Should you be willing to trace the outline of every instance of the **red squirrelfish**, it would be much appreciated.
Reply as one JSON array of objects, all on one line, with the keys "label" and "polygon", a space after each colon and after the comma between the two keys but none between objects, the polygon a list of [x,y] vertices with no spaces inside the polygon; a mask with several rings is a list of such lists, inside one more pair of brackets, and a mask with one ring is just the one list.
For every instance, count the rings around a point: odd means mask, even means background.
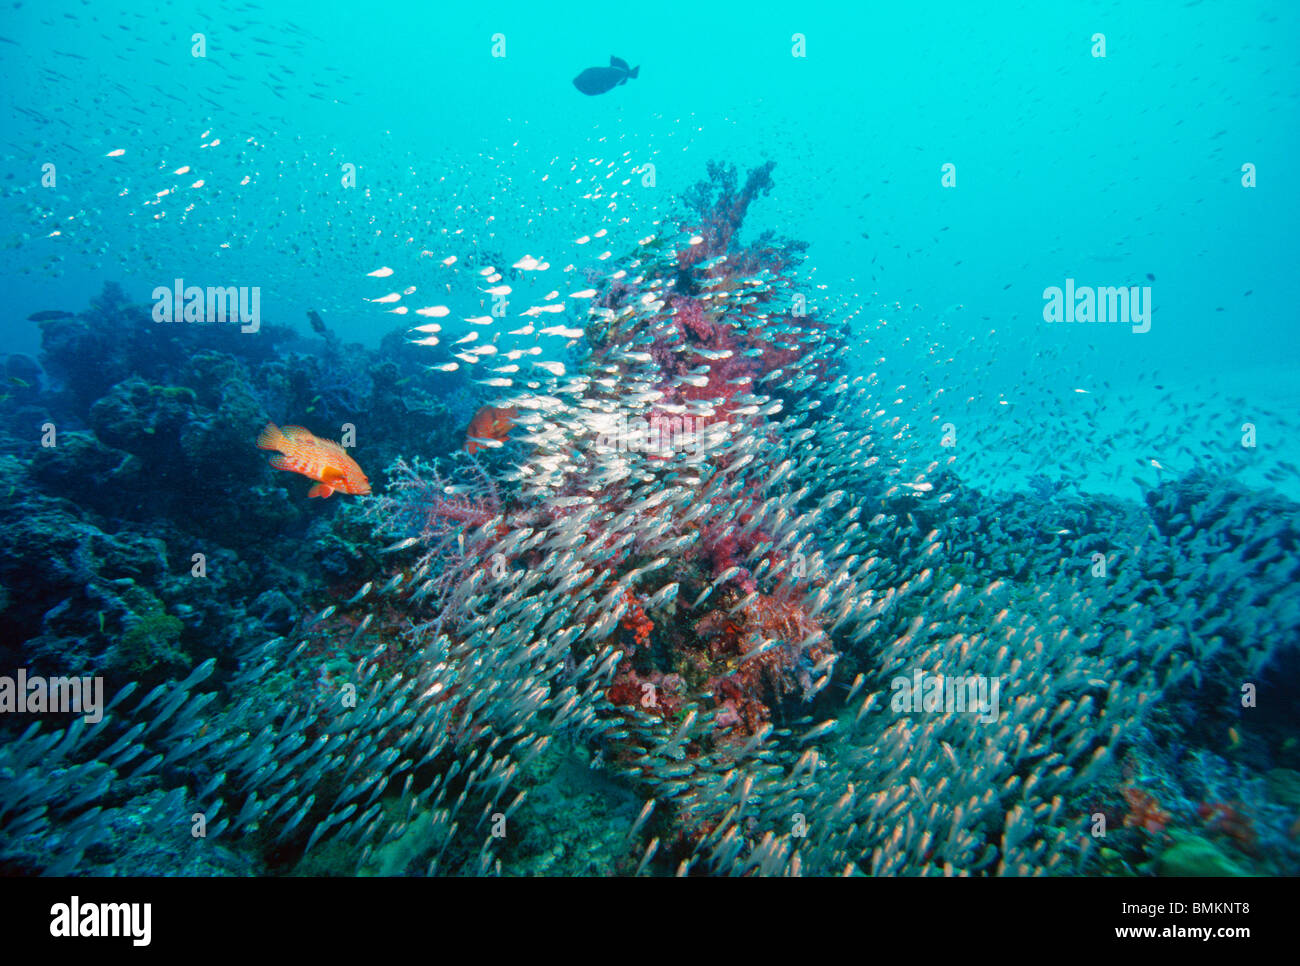
[{"label": "red squirrelfish", "polygon": [[319,482],[308,491],[308,496],[326,498],[336,491],[352,495],[366,495],[371,492],[370,483],[359,466],[338,443],[317,437],[304,427],[292,426],[279,427],[270,422],[257,437],[257,446],[262,449],[274,450],[281,454],[271,457],[270,465],[277,469],[295,472]]}]

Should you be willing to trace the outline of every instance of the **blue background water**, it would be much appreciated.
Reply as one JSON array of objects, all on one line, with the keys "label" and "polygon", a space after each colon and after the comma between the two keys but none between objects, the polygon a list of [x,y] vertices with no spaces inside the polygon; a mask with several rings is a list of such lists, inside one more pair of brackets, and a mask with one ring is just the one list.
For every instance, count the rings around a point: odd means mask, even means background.
[{"label": "blue background water", "polygon": [[[997,329],[984,385],[1010,395],[1052,369],[1035,355],[1044,348],[1087,359],[1090,373],[1117,386],[1155,369],[1204,402],[1210,385],[1244,389],[1293,409],[1300,285],[1293,240],[1299,205],[1286,165],[1297,154],[1298,9],[1289,3],[1091,3],[967,5],[699,4],[434,5],[275,2],[231,4],[24,3],[0,12],[4,128],[4,347],[33,352],[37,332],[24,316],[42,308],[78,308],[110,277],[141,299],[177,275],[197,284],[261,285],[264,318],[301,324],[306,307],[324,308],[343,335],[373,343],[393,323],[361,301],[376,294],[363,277],[414,236],[419,247],[440,228],[493,239],[505,258],[556,249],[622,215],[640,233],[718,157],[742,166],[776,159],[776,190],[753,210],[749,225],[809,240],[824,306],[861,306],[864,320],[888,316],[930,338],[937,318],[952,320],[951,341]],[[1042,323],[1042,290],[1069,277],[1090,285],[1151,284],[1156,313],[1151,331]],[[127,211],[183,164],[206,165],[208,209],[158,225]],[[655,163],[656,187],[633,184],[618,215],[581,200],[606,160],[626,153],[630,164]],[[613,53],[641,66],[639,78],[600,97],[582,97],[570,78]],[[196,149],[204,129],[231,146],[253,136],[266,146],[252,166]],[[464,217],[449,195],[452,184],[498,215],[498,230]],[[337,187],[341,161],[360,166],[360,191]],[[40,164],[58,165],[58,187],[39,188]],[[957,165],[957,188],[940,187],[940,165]],[[1259,187],[1241,187],[1241,164],[1257,166]],[[206,33],[207,58],[191,57],[192,33]],[[791,56],[793,33],[806,35],[806,58]],[[1095,32],[1106,35],[1105,59],[1090,55]],[[504,34],[506,57],[491,57],[495,33]]]}]

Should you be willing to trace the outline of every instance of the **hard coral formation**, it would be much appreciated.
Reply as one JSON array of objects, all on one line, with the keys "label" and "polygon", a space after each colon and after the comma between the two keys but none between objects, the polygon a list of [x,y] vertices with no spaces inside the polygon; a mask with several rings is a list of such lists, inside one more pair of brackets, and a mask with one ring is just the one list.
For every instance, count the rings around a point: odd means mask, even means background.
[{"label": "hard coral formation", "polygon": [[[367,421],[371,456],[380,466],[398,452],[450,446],[455,431],[445,425],[442,406],[411,377],[423,371],[412,356],[314,343],[281,326],[265,325],[255,338],[221,327],[157,325],[116,286],[109,285],[84,313],[41,321],[41,363],[9,356],[5,371],[25,384],[0,398],[0,458],[10,495],[0,506],[0,597],[5,601],[0,646],[5,665],[44,675],[102,674],[108,696],[178,678],[207,657],[218,657],[229,668],[246,641],[291,631],[317,601],[330,599],[340,580],[352,583],[373,572],[376,560],[362,549],[372,532],[345,510],[324,521],[290,497],[251,443],[270,413]],[[134,868],[126,833],[105,812],[103,833],[113,838],[85,862],[88,869],[116,861],[120,870]],[[34,868],[49,869],[77,853],[75,824],[61,838],[67,848],[49,850]],[[112,787],[129,791],[132,767],[157,764],[141,738],[133,766],[116,772]],[[0,830],[22,834],[22,822],[0,802]],[[49,781],[45,793],[57,803],[61,782]],[[4,782],[10,804],[23,798]],[[166,872],[161,864],[146,868],[146,875]],[[113,742],[95,739],[100,751]]]},{"label": "hard coral formation", "polygon": [[145,593],[141,594],[148,600],[133,614],[129,623],[122,632],[116,653],[110,660],[122,666],[132,677],[138,678],[150,675],[169,665],[187,667],[192,662],[178,645],[185,626],[180,619],[165,612],[160,602]]}]

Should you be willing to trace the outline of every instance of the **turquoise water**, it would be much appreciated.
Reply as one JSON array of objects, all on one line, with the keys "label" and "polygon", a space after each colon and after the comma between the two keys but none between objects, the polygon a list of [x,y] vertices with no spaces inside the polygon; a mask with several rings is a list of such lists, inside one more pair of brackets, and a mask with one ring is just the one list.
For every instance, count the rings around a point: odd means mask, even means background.
[{"label": "turquoise water", "polygon": [[[642,234],[713,158],[778,162],[779,187],[754,217],[808,243],[827,298],[924,327],[951,316],[959,332],[999,331],[983,385],[1014,396],[1032,379],[1037,351],[1088,352],[1090,374],[1135,389],[1138,374],[1157,371],[1192,397],[1212,396],[1208,383],[1253,389],[1261,405],[1294,409],[1296,278],[1292,245],[1298,203],[1284,176],[1296,142],[1294,11],[1284,4],[1202,3],[1000,5],[990,12],[944,3],[920,16],[893,8],[858,14],[848,5],[713,7],[667,4],[651,15],[600,5],[555,13],[508,3],[489,12],[402,5],[179,5],[159,21],[152,8],[22,4],[4,14],[7,131],[6,286],[14,315],[5,337],[14,350],[31,352],[37,335],[20,319],[65,295],[86,299],[110,276],[139,298],[176,275],[219,275],[211,284],[260,284],[267,317],[301,319],[306,308],[331,309],[341,335],[374,344],[387,321],[366,310],[360,278],[418,233],[462,231],[487,245],[551,251],[610,219]],[[1074,277],[1080,285],[1149,284],[1156,313],[1149,333],[1042,324],[1042,289]],[[581,198],[614,158],[656,165],[655,188],[632,181],[615,211]],[[644,64],[639,79],[598,97],[578,96],[569,81],[583,66],[604,64],[611,52]],[[135,205],[172,186],[164,225]],[[168,174],[185,163],[208,178],[199,190]],[[357,189],[339,187],[341,164],[358,165]],[[44,163],[57,165],[57,187],[35,186]],[[956,188],[941,188],[941,165],[956,165]],[[1258,187],[1242,188],[1242,164],[1255,165]],[[193,33],[204,33],[206,57],[192,57]],[[1093,56],[1095,33],[1105,35],[1105,58]],[[793,56],[795,33],[805,35],[804,57]],[[223,144],[200,150],[205,129]]]},{"label": "turquoise water", "polygon": [[[89,540],[50,555],[69,566],[30,578],[32,543],[6,547],[4,665],[104,674],[147,691],[213,659],[220,699],[185,720],[223,738],[263,727],[241,718],[239,684],[293,702],[246,670],[255,659],[330,687],[374,647],[404,641],[399,667],[453,666],[482,629],[441,640],[443,618],[378,610],[374,631],[353,594],[396,574],[378,548],[408,534],[385,517],[392,460],[434,460],[464,449],[469,421],[487,405],[534,410],[504,390],[564,394],[563,379],[628,361],[612,352],[587,306],[619,307],[623,284],[651,305],[681,266],[651,244],[702,229],[688,194],[718,160],[747,171],[773,161],[772,186],[744,212],[743,244],[770,230],[808,245],[798,273],[771,272],[821,320],[846,327],[810,387],[776,383],[789,412],[811,399],[833,420],[814,424],[816,455],[783,450],[798,425],[774,422],[745,465],[770,471],[789,455],[809,487],[791,521],[835,486],[885,529],[859,547],[849,518],[803,520],[825,557],[830,604],[782,623],[763,600],[782,591],[755,569],[759,638],[803,636],[829,613],[867,613],[879,600],[829,577],[843,559],[885,558],[889,593],[925,586],[918,609],[832,634],[841,669],[772,720],[797,736],[822,719],[926,658],[925,636],[999,634],[1001,604],[1025,609],[1024,662],[1065,626],[1091,643],[1053,669],[1049,712],[1110,667],[1125,740],[1097,738],[1113,772],[1061,790],[1074,814],[1123,816],[1124,789],[1148,780],[1168,812],[1149,841],[1125,841],[1107,865],[1040,829],[1047,849],[988,857],[963,844],[950,861],[977,871],[1170,872],[1178,834],[1199,834],[1243,868],[1294,872],[1294,714],[1253,720],[1225,698],[1198,733],[1193,708],[1222,698],[1181,684],[1191,675],[1238,683],[1246,668],[1269,688],[1293,679],[1300,348],[1295,234],[1300,208],[1288,164],[1300,151],[1300,10],[1287,3],[1203,2],[888,5],[828,4],[437,4],[20,2],[0,11],[0,240],[6,388],[2,455],[32,501],[8,512],[67,531],[49,500],[71,500]],[[633,826],[641,800],[678,801],[674,775],[603,774],[593,760],[628,753],[603,704],[574,726],[558,684],[514,760],[531,762],[533,826],[558,837],[563,802],[591,780],[586,865],[506,850],[506,872],[673,872],[709,839],[688,808]],[[220,812],[233,828],[283,828],[286,853],[240,839],[216,866],[222,873],[493,870],[453,841],[433,793],[410,802],[435,814],[428,840],[405,836],[400,770],[383,801],[389,832],[348,829],[359,855],[310,851],[334,823],[306,762],[269,792],[252,756]],[[528,490],[547,454],[583,451],[572,400],[566,415],[505,437],[474,486],[518,544],[567,524],[526,515],[550,498]],[[307,425],[330,441],[361,425],[358,460],[376,491],[308,502],[304,480],[268,470],[251,442],[265,421]],[[141,321],[175,281],[258,290],[261,326],[290,326],[299,336]],[[206,807],[212,765],[166,771],[189,737],[157,734],[146,750],[167,762],[148,800],[131,805],[103,743],[69,746],[87,768],[112,765],[113,808],[125,810]],[[154,868],[77,846],[101,833],[77,804],[55,828],[22,818],[10,835],[64,842],[60,871],[191,872],[209,856]],[[1068,284],[1144,291],[1146,322],[1046,322],[1044,292]],[[632,683],[676,676],[713,625],[661,606],[646,581],[635,585],[655,619],[655,665],[630,671]],[[932,860],[924,845],[895,862],[886,840],[824,840],[803,870],[918,871]],[[1132,547],[1158,530],[1163,563],[1092,601],[1071,566]],[[668,552],[683,600],[724,575],[732,553],[717,532],[704,561]],[[441,526],[408,531],[449,575],[472,524],[444,514]],[[1273,867],[1212,809],[1234,782],[1255,789],[1233,800],[1279,857]],[[815,742],[847,788],[875,740],[853,733]],[[197,546],[226,563],[211,605],[177,589]],[[572,78],[613,55],[638,68],[637,77],[594,97],[576,91]],[[790,870],[753,844],[750,868],[712,841],[698,871]],[[888,485],[928,480],[959,494],[956,504],[899,505]],[[1154,723],[1135,708],[1153,694],[1186,695],[1183,715]],[[1130,676],[1124,628],[1151,646],[1152,680]],[[34,428],[51,420],[81,448],[35,454]],[[1002,579],[1018,585],[968,610],[954,584],[982,588]],[[308,616],[333,605],[347,622],[326,644]],[[602,469],[612,512],[647,510]],[[620,397],[584,409],[640,412],[626,367]],[[159,540],[158,551],[99,550],[107,536]],[[267,727],[291,745],[302,719],[270,710]],[[656,309],[644,308],[639,345],[663,349]],[[710,681],[714,691],[690,690],[703,715],[733,711]],[[258,819],[256,790],[303,807]],[[930,527],[955,536],[935,558],[918,554]],[[835,434],[872,433],[879,466]],[[436,323],[438,345],[410,349],[411,327]],[[1252,587],[1237,603],[1207,602],[1207,587]],[[508,286],[510,328],[495,322],[493,286]],[[471,740],[430,759],[455,775]],[[687,497],[658,503],[686,535]],[[36,871],[26,847],[0,853],[15,871]],[[561,628],[574,618],[550,597],[536,605]],[[485,704],[504,716],[530,688],[521,688]],[[797,784],[803,743],[777,756]],[[636,856],[592,844],[630,833]],[[646,568],[660,550],[608,564]],[[320,666],[285,656],[301,641]],[[715,498],[771,521],[735,494]],[[566,479],[555,494],[599,492]],[[1083,739],[1066,760],[1084,775]],[[502,652],[535,643],[522,628]]]}]

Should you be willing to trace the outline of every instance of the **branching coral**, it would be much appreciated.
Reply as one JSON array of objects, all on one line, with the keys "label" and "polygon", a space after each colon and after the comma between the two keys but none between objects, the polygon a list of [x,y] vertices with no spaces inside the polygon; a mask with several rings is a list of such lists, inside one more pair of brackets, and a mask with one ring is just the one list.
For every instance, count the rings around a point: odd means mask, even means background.
[{"label": "branching coral", "polygon": [[436,464],[398,460],[389,470],[391,481],[386,492],[371,501],[365,512],[380,534],[421,551],[406,580],[411,602],[434,614],[431,624],[436,633],[460,621],[472,589],[471,578],[495,565],[503,569],[505,560],[491,561],[488,551],[503,532],[502,498],[497,484],[474,457],[459,453],[453,477],[445,477]]},{"label": "branching coral", "polygon": [[727,251],[731,246],[732,238],[739,229],[751,203],[756,197],[767,194],[773,186],[771,174],[776,162],[770,161],[749,171],[743,186],[738,188],[737,170],[735,165],[709,161],[707,167],[708,179],[698,183],[686,192],[683,200],[695,214],[704,242],[684,252],[680,259],[683,266],[694,264],[704,258]]}]

